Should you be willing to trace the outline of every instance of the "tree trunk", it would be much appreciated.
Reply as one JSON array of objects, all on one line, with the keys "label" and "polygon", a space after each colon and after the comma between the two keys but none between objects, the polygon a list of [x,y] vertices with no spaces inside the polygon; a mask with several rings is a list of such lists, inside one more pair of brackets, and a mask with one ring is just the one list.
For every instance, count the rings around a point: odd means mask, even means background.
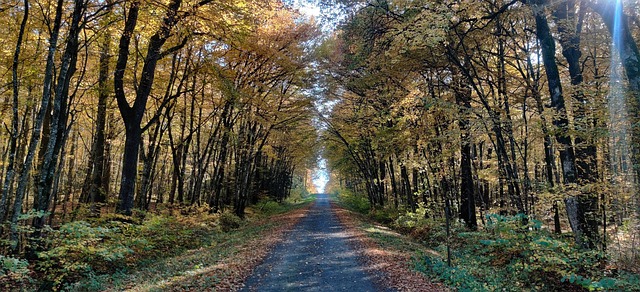
[{"label": "tree trunk", "polygon": [[456,97],[457,102],[460,109],[460,117],[458,121],[460,130],[461,156],[460,166],[461,172],[460,201],[459,218],[462,219],[470,230],[476,230],[477,226],[474,185],[472,172],[471,157],[471,139],[468,113],[471,109],[470,98],[470,90],[464,90],[464,88],[459,88]]},{"label": "tree trunk", "polygon": [[[628,83],[628,94],[626,100],[628,117],[630,118],[631,132],[632,161],[635,174],[636,184],[640,179],[640,52],[629,26],[629,18],[624,12],[622,1],[602,1],[596,4],[590,2],[591,6],[601,17],[612,37],[614,47],[618,52],[624,68]],[[636,193],[636,216],[640,218],[640,198]]]},{"label": "tree trunk", "polygon": [[[37,192],[35,209],[39,211],[47,211],[51,200],[53,182],[57,171],[58,157],[65,141],[68,130],[67,124],[69,115],[69,90],[71,79],[77,69],[76,65],[77,61],[79,44],[79,37],[81,29],[80,24],[84,17],[85,5],[84,0],[76,0],[74,4],[74,9],[66,42],[66,45],[59,71],[52,108],[51,129],[40,173],[39,181],[36,188]],[[36,236],[39,236],[39,229],[43,227],[46,222],[44,217],[35,218],[33,226],[36,228]]]},{"label": "tree trunk", "polygon": [[171,0],[167,7],[167,11],[160,27],[150,38],[148,47],[141,73],[140,82],[136,90],[136,97],[132,106],[128,103],[124,89],[124,72],[127,66],[131,37],[137,23],[140,2],[135,1],[131,4],[123,33],[120,39],[118,58],[114,75],[114,88],[119,110],[124,121],[126,137],[123,158],[121,187],[119,193],[119,202],[116,209],[120,214],[131,215],[132,211],[137,173],[138,154],[142,131],[140,127],[146,108],[147,101],[153,85],[158,60],[163,56],[161,50],[179,19],[177,13],[183,0]]},{"label": "tree trunk", "polygon": [[57,47],[61,22],[64,0],[57,1],[54,23],[49,41],[49,45],[43,83],[43,91],[40,108],[36,117],[27,152],[26,158],[21,171],[17,188],[15,198],[11,220],[11,234],[10,239],[13,252],[17,253],[20,247],[17,230],[18,219],[22,211],[22,206],[30,177],[32,165],[35,158],[37,148],[40,140],[43,123],[48,110],[51,97],[54,74],[55,54]]},{"label": "tree trunk", "polygon": [[[95,135],[92,145],[87,174],[83,188],[82,195],[85,199],[82,202],[91,203],[90,211],[95,216],[99,216],[101,204],[106,203],[106,187],[103,181],[106,160],[109,158],[105,156],[105,138],[107,111],[107,106],[110,90],[108,85],[109,71],[111,36],[108,29],[105,29],[100,50],[99,63],[98,90],[98,109],[96,118]],[[111,0],[107,2],[107,15],[111,14]]]},{"label": "tree trunk", "polygon": [[122,163],[121,186],[118,199],[117,211],[125,215],[131,215],[134,203],[135,185],[137,179],[138,169],[137,170],[138,163],[139,147],[141,139],[141,129],[138,127],[125,127],[125,138],[124,153]]},{"label": "tree trunk", "polygon": [[6,173],[4,180],[0,201],[0,222],[3,222],[7,214],[10,188],[14,181],[16,165],[17,146],[19,135],[19,115],[18,111],[19,103],[19,78],[18,74],[20,58],[20,54],[22,46],[22,42],[29,15],[29,4],[28,0],[24,0],[24,10],[22,19],[14,52],[12,67],[12,118],[8,153],[9,157]]},{"label": "tree trunk", "polygon": [[[557,25],[562,47],[562,53],[567,61],[572,85],[576,87],[573,97],[577,102],[576,108],[573,112],[575,128],[580,132],[574,137],[576,161],[576,178],[579,185],[596,183],[598,179],[595,138],[591,136],[593,132],[593,118],[588,115],[594,110],[589,106],[584,93],[580,88],[583,81],[580,44],[580,35],[585,7],[580,7],[580,15],[577,20],[575,15],[576,7],[575,0],[571,0],[559,6],[554,15],[564,23]],[[576,201],[578,214],[572,217],[578,217],[579,222],[572,222],[572,226],[579,225],[579,232],[583,233],[584,241],[583,246],[591,248],[596,247],[599,240],[598,229],[598,195],[592,191],[586,191],[586,193],[580,194],[576,200],[569,200],[564,203],[573,205]]]},{"label": "tree trunk", "polygon": [[398,193],[396,179],[395,174],[395,170],[393,162],[393,159],[390,155],[389,160],[389,172],[390,174],[392,194],[394,199],[394,205],[395,209],[398,209],[398,203],[399,205],[398,198]]},{"label": "tree trunk", "polygon": [[401,164],[401,180],[402,190],[405,196],[406,200],[406,204],[409,208],[410,210],[415,211],[415,203],[413,197],[413,193],[411,187],[408,172],[405,163]]},{"label": "tree trunk", "polygon": [[[565,184],[575,183],[579,183],[576,167],[576,159],[570,136],[567,134],[568,130],[568,122],[559,73],[555,57],[555,41],[550,31],[546,17],[543,9],[537,1],[532,7],[534,11],[536,23],[536,33],[541,45],[541,51],[548,81],[548,85],[551,97],[551,104],[558,114],[553,121],[554,126],[558,129],[556,139],[560,145],[560,156]],[[593,238],[597,239],[597,227],[595,230],[595,238],[590,222],[586,222],[588,209],[584,209],[591,205],[579,197],[570,197],[565,199],[565,204],[568,217],[577,243],[583,247],[588,248],[595,247]]]}]

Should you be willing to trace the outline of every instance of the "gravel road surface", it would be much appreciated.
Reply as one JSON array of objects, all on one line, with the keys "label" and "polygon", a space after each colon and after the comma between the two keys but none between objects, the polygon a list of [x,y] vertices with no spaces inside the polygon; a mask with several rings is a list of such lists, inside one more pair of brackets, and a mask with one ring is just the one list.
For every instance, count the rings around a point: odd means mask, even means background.
[{"label": "gravel road surface", "polygon": [[331,210],[328,195],[319,194],[316,201],[307,214],[285,237],[284,241],[276,246],[271,253],[246,281],[242,291],[383,291],[389,290],[379,288],[373,281],[373,276],[367,273],[359,261],[357,254],[347,242],[348,236]]}]

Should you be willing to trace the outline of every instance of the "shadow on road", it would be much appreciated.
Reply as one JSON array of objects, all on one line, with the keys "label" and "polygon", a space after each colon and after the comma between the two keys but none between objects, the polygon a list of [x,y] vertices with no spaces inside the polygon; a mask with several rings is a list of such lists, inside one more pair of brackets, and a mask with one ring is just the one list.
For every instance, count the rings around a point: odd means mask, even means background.
[{"label": "shadow on road", "polygon": [[256,268],[253,274],[245,283],[245,288],[241,291],[378,291],[373,282],[372,276],[366,273],[364,267],[360,264],[356,253],[348,244],[349,236],[345,231],[332,211],[328,194],[318,194],[316,201],[307,214],[286,236],[285,240],[277,246],[261,265]]}]

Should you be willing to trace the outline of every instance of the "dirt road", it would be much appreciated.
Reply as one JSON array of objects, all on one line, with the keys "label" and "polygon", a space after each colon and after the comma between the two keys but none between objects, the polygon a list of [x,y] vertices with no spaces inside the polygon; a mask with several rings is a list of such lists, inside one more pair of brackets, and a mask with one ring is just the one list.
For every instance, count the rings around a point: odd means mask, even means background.
[{"label": "dirt road", "polygon": [[248,278],[242,291],[390,291],[376,285],[373,280],[373,276],[367,273],[359,261],[356,253],[348,244],[348,236],[331,210],[331,206],[327,194],[320,194],[306,216],[286,235],[286,239],[276,247],[263,263],[256,268],[252,276]]}]

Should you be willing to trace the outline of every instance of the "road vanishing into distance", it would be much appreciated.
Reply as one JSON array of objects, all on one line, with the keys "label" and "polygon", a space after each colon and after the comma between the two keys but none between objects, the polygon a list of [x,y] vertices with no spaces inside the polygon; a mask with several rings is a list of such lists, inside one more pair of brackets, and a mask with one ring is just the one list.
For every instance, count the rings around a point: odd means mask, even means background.
[{"label": "road vanishing into distance", "polygon": [[349,236],[331,209],[328,194],[319,194],[305,217],[290,231],[285,236],[285,240],[276,246],[264,262],[255,269],[253,275],[248,278],[242,291],[392,291],[374,284],[374,277],[366,272],[365,267],[359,260],[356,252],[348,243]]}]

